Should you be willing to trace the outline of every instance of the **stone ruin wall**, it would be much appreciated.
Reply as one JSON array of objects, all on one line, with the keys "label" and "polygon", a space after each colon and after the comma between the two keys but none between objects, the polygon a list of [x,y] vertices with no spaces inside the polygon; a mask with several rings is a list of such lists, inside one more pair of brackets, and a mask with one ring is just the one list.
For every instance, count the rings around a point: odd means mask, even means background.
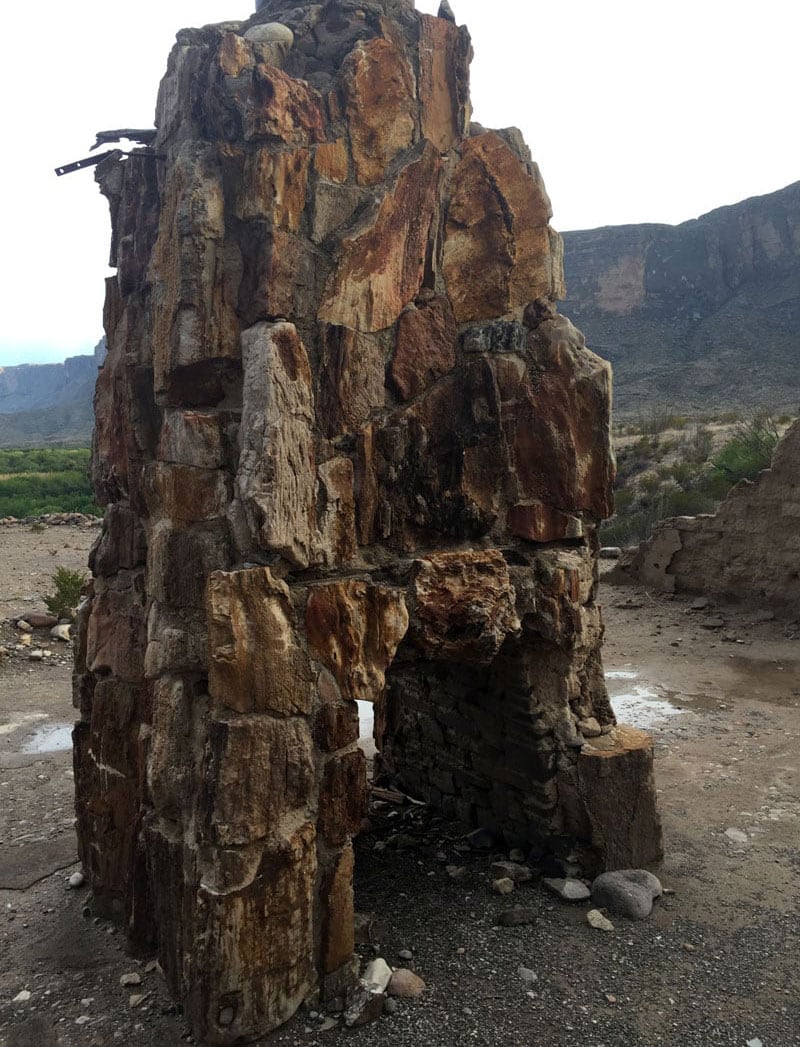
[{"label": "stone ruin wall", "polygon": [[448,19],[422,15],[400,0],[298,4],[273,1],[247,22],[181,31],[158,96],[156,144],[102,161],[97,179],[112,208],[112,266],[105,306],[108,357],[97,382],[93,481],[106,521],[90,557],[94,590],[79,619],[74,695],[80,718],[74,733],[79,847],[98,911],[122,918],[134,943],[157,946],[164,973],[202,1043],[225,1043],[275,1027],[312,994],[339,996],[353,980],[353,838],[366,814],[367,784],[355,698],[374,702],[381,771],[466,826],[488,826],[515,843],[578,847],[588,869],[658,861],[661,846],[648,736],[616,725],[603,682],[596,563],[598,521],[609,512],[613,462],[609,440],[610,373],[553,305],[562,294],[561,245],[538,170],[517,131],[490,132],[469,123],[469,34]]},{"label": "stone ruin wall", "polygon": [[766,606],[786,615],[800,615],[800,422],[795,422],[785,434],[775,451],[771,468],[762,472],[754,482],[743,481],[733,489],[715,514],[668,519],[657,525],[651,538],[614,570],[614,581],[633,581],[669,592],[703,593],[734,601]]}]

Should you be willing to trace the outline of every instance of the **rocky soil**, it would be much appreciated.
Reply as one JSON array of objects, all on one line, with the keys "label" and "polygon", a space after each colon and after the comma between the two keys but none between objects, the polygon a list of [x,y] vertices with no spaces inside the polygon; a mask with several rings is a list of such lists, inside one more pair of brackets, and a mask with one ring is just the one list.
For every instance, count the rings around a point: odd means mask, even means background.
[{"label": "rocky soil", "polygon": [[[505,896],[492,891],[491,862],[507,855],[473,848],[424,808],[381,802],[373,806],[371,829],[358,840],[357,907],[364,916],[360,948],[366,960],[378,954],[394,966],[414,968],[427,986],[419,1000],[400,1000],[376,1023],[348,1031],[309,1010],[263,1043],[278,1045],[334,1044],[449,1047],[454,1044],[560,1047],[746,1047],[790,1047],[800,1043],[800,916],[798,910],[800,787],[800,626],[739,607],[697,606],[691,600],[608,586],[602,591],[607,629],[605,661],[619,716],[653,730],[667,857],[658,874],[668,891],[646,921],[633,922],[611,914],[614,932],[597,931],[586,923],[590,902],[564,903],[534,878]],[[10,620],[39,608],[55,566],[82,567],[95,532],[91,527],[49,527],[39,534],[19,525],[0,528],[0,645],[13,652],[0,660],[0,1015],[1,1047],[181,1043],[188,1037],[179,1009],[168,996],[152,957],[131,957],[119,930],[85,915],[86,890],[67,888],[75,864],[70,753],[63,746],[71,716],[68,651],[40,631],[31,641],[54,654],[31,663]],[[523,906],[523,925],[500,926],[503,912]]]}]

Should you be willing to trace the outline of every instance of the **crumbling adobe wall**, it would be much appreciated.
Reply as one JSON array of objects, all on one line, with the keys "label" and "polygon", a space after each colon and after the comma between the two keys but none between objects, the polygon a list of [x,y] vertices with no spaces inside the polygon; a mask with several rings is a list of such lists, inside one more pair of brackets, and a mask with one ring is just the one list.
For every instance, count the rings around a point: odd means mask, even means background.
[{"label": "crumbling adobe wall", "polygon": [[794,422],[779,443],[770,469],[763,471],[754,482],[744,481],[735,486],[715,514],[668,519],[657,525],[651,538],[615,569],[614,576],[618,581],[632,580],[670,592],[703,593],[734,601],[766,606],[787,614],[800,614],[800,422]]},{"label": "crumbling adobe wall", "polygon": [[339,996],[353,979],[352,842],[365,814],[367,787],[355,699],[374,701],[382,768],[466,825],[490,825],[511,841],[574,840],[590,866],[621,866],[658,860],[661,850],[648,736],[616,727],[603,682],[595,529],[610,505],[609,370],[552,304],[562,294],[561,245],[538,170],[516,131],[491,132],[470,124],[467,31],[399,0],[309,4],[271,0],[249,21],[180,32],[159,93],[155,145],[102,161],[97,178],[111,206],[113,278],[107,284],[105,319],[109,351],[97,384],[93,481],[107,516],[91,557],[95,591],[81,614],[75,680],[75,771],[80,852],[99,910],[120,914],[133,940],[157,943],[164,972],[202,1043],[229,1043],[279,1025],[312,993]]}]

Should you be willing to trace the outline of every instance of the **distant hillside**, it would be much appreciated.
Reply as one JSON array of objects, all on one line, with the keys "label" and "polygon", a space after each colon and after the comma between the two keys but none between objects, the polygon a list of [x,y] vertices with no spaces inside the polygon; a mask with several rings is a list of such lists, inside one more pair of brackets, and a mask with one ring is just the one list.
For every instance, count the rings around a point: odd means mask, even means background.
[{"label": "distant hillside", "polygon": [[629,416],[657,403],[697,412],[732,407],[760,407],[796,413],[800,400],[800,181],[777,192],[720,209],[677,226],[651,224],[610,227],[564,233],[567,298],[560,307],[584,332],[590,346],[614,364],[616,413]]},{"label": "distant hillside", "polygon": [[105,340],[101,339],[93,354],[69,358],[62,364],[26,365],[0,368],[0,447],[44,446],[51,444],[88,444],[93,426],[93,394],[98,368],[105,357]]}]

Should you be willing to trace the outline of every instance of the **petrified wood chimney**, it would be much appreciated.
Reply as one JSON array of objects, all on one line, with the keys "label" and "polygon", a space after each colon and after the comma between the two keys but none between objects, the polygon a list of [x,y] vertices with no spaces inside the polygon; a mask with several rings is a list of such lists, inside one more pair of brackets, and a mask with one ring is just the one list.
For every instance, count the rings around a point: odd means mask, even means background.
[{"label": "petrified wood chimney", "polygon": [[589,867],[640,865],[661,854],[648,737],[615,725],[602,677],[595,530],[611,504],[610,372],[553,304],[563,295],[560,238],[548,225],[551,204],[519,133],[470,126],[468,33],[448,19],[422,15],[402,0],[331,0],[326,5],[268,0],[249,21],[180,32],[158,99],[156,145],[104,160],[97,176],[112,209],[114,278],[108,281],[105,317],[109,353],[97,384],[93,483],[107,517],[91,558],[95,592],[82,614],[75,684],[75,761],[80,851],[99,909],[121,914],[133,939],[156,942],[167,979],[203,1043],[228,1043],[281,1024],[314,991],[339,994],[353,976],[352,839],[364,817],[367,786],[355,698],[374,702],[381,770],[465,827],[484,826],[519,844],[573,841]]}]

